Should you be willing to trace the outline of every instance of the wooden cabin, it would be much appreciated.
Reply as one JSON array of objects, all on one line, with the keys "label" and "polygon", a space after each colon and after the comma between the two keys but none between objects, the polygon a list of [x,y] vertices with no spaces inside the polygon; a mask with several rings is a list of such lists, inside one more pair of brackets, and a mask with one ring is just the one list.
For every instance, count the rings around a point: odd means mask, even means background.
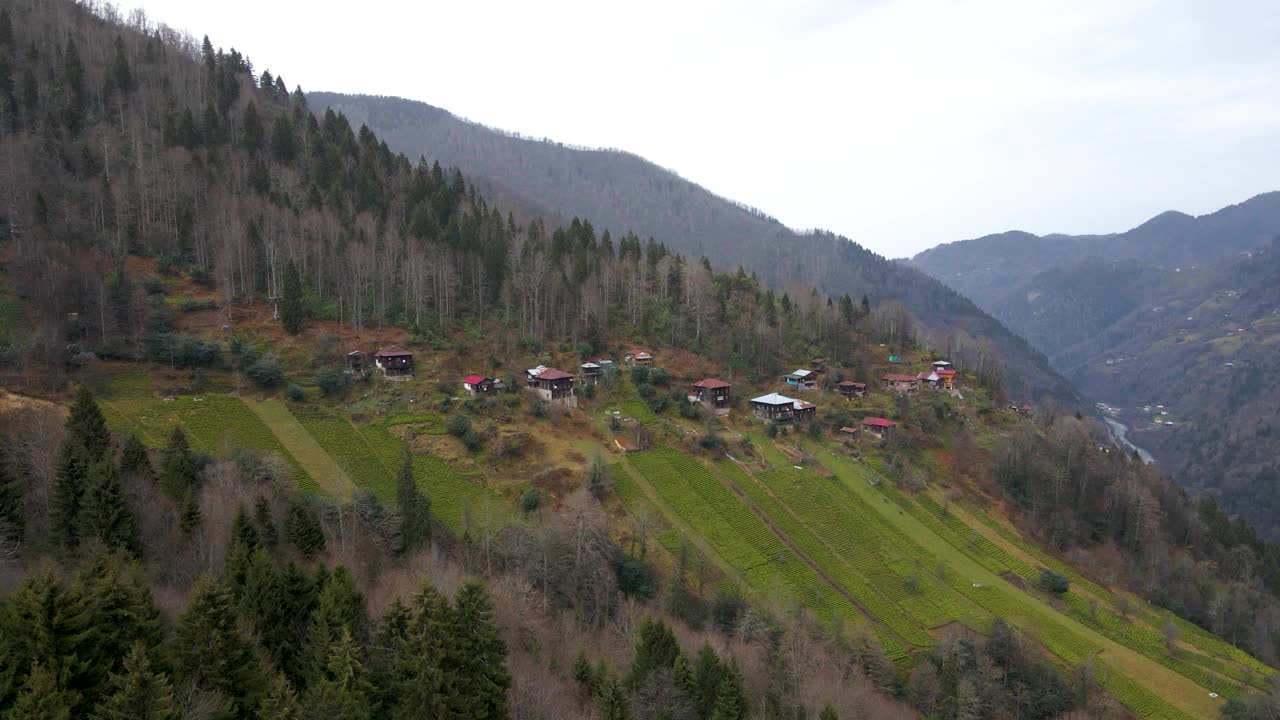
[{"label": "wooden cabin", "polygon": [[347,370],[352,373],[360,373],[364,371],[367,361],[366,354],[362,351],[356,350],[348,353],[346,358],[347,366]]},{"label": "wooden cabin", "polygon": [[946,360],[937,360],[932,363],[932,368],[935,372],[943,370],[953,370],[953,364]]},{"label": "wooden cabin", "polygon": [[896,393],[907,394],[915,394],[919,388],[919,382],[916,376],[900,374],[890,373],[883,376],[881,380],[885,388]]},{"label": "wooden cabin", "polygon": [[539,366],[542,368],[532,377],[531,387],[539,397],[548,402],[563,407],[576,407],[576,397],[574,393],[574,376],[558,369]]},{"label": "wooden cabin", "polygon": [[715,414],[724,414],[728,412],[731,396],[731,384],[716,378],[707,378],[691,384],[688,396],[689,402],[697,402],[709,407]]},{"label": "wooden cabin", "polygon": [[878,417],[865,417],[861,422],[861,427],[868,432],[880,438],[886,437],[892,433],[898,424],[894,421]]},{"label": "wooden cabin", "polygon": [[942,369],[933,371],[940,377],[943,388],[950,390],[954,389],[955,380],[958,374],[954,369]]},{"label": "wooden cabin", "polygon": [[799,390],[811,390],[817,388],[817,376],[814,371],[805,369],[797,369],[785,378],[786,383],[794,389]]},{"label": "wooden cabin", "polygon": [[812,359],[811,366],[814,372],[819,373],[823,373],[826,371],[827,359],[822,357]]},{"label": "wooden cabin", "polygon": [[385,348],[377,351],[374,355],[375,366],[388,378],[407,379],[412,378],[414,366],[413,353],[407,350],[396,348]]},{"label": "wooden cabin", "polygon": [[784,396],[777,393],[771,393],[766,395],[755,398],[750,401],[753,413],[758,417],[778,423],[807,422],[816,418],[816,405]]},{"label": "wooden cabin", "polygon": [[625,356],[625,361],[630,364],[648,367],[652,367],[654,363],[654,357],[649,351],[641,349],[633,349]]},{"label": "wooden cabin", "polygon": [[846,441],[850,441],[855,440],[859,431],[858,428],[845,426],[840,428],[839,432],[842,439]]},{"label": "wooden cabin", "polygon": [[840,393],[849,400],[855,397],[865,397],[867,386],[865,383],[859,383],[846,380],[837,384]]},{"label": "wooden cabin", "polygon": [[475,374],[471,374],[463,379],[463,389],[474,395],[485,394],[496,394],[502,391],[502,384],[500,379],[492,378]]},{"label": "wooden cabin", "polygon": [[587,362],[580,365],[580,374],[583,386],[595,385],[599,382],[602,372],[602,368],[600,364],[595,362]]}]

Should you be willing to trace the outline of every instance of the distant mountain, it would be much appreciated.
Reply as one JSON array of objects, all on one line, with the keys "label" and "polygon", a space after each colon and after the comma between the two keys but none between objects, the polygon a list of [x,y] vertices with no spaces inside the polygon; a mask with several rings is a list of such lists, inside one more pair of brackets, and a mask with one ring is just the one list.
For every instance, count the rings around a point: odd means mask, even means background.
[{"label": "distant mountain", "polygon": [[[974,300],[979,306],[1000,317],[1004,301],[1033,280],[1037,274],[1090,258],[1113,261],[1128,260],[1159,268],[1188,270],[1211,264],[1262,245],[1280,232],[1280,192],[1269,192],[1198,218],[1172,210],[1161,214],[1126,232],[1106,235],[1037,235],[1014,231],[944,244],[911,257],[909,264],[929,274]],[[1013,325],[1011,329],[1028,335],[1028,327]]]},{"label": "distant mountain", "polygon": [[730,269],[740,266],[782,290],[807,284],[829,294],[867,294],[872,300],[899,299],[939,342],[957,332],[992,340],[1008,366],[1010,388],[1030,387],[1037,395],[1052,395],[1075,405],[1082,400],[1072,387],[1052,369],[1044,356],[965,297],[914,268],[892,262],[843,237],[823,232],[799,234],[767,215],[721,197],[636,155],[616,150],[590,150],[516,136],[460,119],[444,110],[423,103],[395,98],[315,92],[308,94],[309,106],[318,113],[330,108],[345,115],[355,127],[365,123],[395,151],[460,167],[487,187],[493,195],[553,217],[586,217],[616,234],[626,232],[657,238],[683,254],[707,256],[715,267]]}]

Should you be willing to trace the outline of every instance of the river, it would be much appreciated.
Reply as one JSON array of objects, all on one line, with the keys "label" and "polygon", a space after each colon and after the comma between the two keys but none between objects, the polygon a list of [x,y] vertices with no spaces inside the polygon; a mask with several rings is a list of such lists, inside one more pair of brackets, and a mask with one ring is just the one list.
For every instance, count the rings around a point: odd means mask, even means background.
[{"label": "river", "polygon": [[1130,441],[1127,436],[1129,429],[1125,424],[1114,418],[1108,415],[1104,415],[1103,419],[1107,424],[1113,437],[1119,445],[1132,451],[1136,451],[1144,463],[1154,463],[1154,458],[1149,452]]}]

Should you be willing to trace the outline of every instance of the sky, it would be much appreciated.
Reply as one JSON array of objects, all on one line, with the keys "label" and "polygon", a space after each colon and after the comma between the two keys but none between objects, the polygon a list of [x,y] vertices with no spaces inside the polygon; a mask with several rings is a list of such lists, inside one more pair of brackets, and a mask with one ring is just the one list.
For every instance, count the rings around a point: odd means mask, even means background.
[{"label": "sky", "polygon": [[1123,232],[1166,209],[1201,215],[1280,186],[1280,4],[1270,0],[1067,0],[788,0],[651,0],[647,2],[484,2],[288,0],[123,0],[122,11],[143,8],[151,20],[240,50],[261,70],[282,74],[291,88],[391,95],[423,101],[485,125],[579,145],[620,148],[639,154],[715,192],[765,211],[795,229],[830,229],[889,257],[905,257],[940,243],[1015,229],[1039,234]]}]

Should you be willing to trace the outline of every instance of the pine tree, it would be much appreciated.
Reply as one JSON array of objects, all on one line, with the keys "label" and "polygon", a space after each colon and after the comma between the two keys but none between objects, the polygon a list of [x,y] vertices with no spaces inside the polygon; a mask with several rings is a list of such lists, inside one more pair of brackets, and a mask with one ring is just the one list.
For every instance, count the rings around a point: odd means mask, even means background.
[{"label": "pine tree", "polygon": [[735,663],[730,663],[722,677],[716,696],[715,708],[711,716],[711,720],[744,720],[747,716],[747,701],[741,675]]},{"label": "pine tree", "polygon": [[250,555],[259,548],[260,542],[258,533],[253,523],[248,516],[243,505],[239,505],[233,521],[230,542],[230,546],[243,545]]},{"label": "pine tree", "polygon": [[199,503],[193,491],[188,491],[183,497],[180,512],[179,526],[184,534],[191,535],[200,525],[202,521],[202,515]]},{"label": "pine tree", "polygon": [[303,653],[303,671],[308,685],[315,682],[323,675],[333,645],[338,642],[344,633],[355,634],[364,621],[364,601],[349,571],[344,566],[339,566],[325,579],[316,584],[321,588],[307,630],[305,647]]},{"label": "pine tree", "polygon": [[[91,601],[79,584],[73,586],[48,570],[41,574],[31,576],[8,597],[4,613],[0,613],[0,639],[4,640],[5,661],[13,668],[40,665],[50,677],[41,679],[41,688],[51,694],[61,694],[73,709],[78,709],[83,699],[81,691],[96,686],[99,674],[105,677],[105,669],[92,666],[97,638]],[[37,707],[55,707],[47,705],[30,705],[33,713]]]},{"label": "pine tree", "polygon": [[334,720],[366,720],[371,717],[370,698],[371,690],[364,667],[359,658],[358,646],[353,640],[349,630],[344,629],[338,640],[331,648],[322,677],[308,688],[304,703],[307,717],[322,717]]},{"label": "pine tree", "polygon": [[493,618],[493,608],[481,585],[473,582],[465,585],[459,592],[455,600],[445,667],[453,673],[454,691],[450,694],[449,701],[456,716],[480,719],[488,718],[494,720],[507,717],[507,690],[510,684],[510,675],[506,665],[506,647]]},{"label": "pine tree", "polygon": [[449,626],[451,615],[447,600],[428,583],[424,583],[419,592],[413,597],[403,638],[396,645],[391,663],[391,668],[394,703],[392,717],[398,720],[410,720],[417,717],[449,717],[448,693],[452,690],[446,686],[442,665],[445,661],[448,644],[451,640]]},{"label": "pine tree", "polygon": [[630,703],[622,684],[615,678],[609,676],[602,679],[599,683],[598,699],[597,703],[598,717],[602,720],[631,720]]},{"label": "pine tree", "polygon": [[64,52],[63,63],[63,79],[67,95],[65,101],[63,120],[65,125],[72,135],[79,134],[85,102],[84,73],[75,41],[70,39]]},{"label": "pine tree", "polygon": [[297,156],[297,148],[298,142],[293,124],[287,116],[281,115],[274,120],[272,130],[270,143],[271,153],[274,160],[279,163],[289,165],[293,163]]},{"label": "pine tree", "polygon": [[184,498],[195,491],[198,484],[198,471],[186,435],[181,426],[175,426],[171,432],[167,446],[163,452],[160,476],[160,484],[162,491],[171,498],[176,500]]},{"label": "pine tree", "polygon": [[585,699],[596,695],[597,681],[594,670],[584,652],[580,649],[572,665],[571,675],[579,690],[581,698]]},{"label": "pine tree", "polygon": [[36,663],[32,667],[25,684],[7,718],[11,720],[71,720],[75,706],[79,703],[80,695],[74,691],[67,689],[54,672],[41,664]]},{"label": "pine tree", "polygon": [[234,701],[242,716],[256,705],[263,682],[262,672],[251,644],[241,633],[230,591],[218,581],[205,577],[198,582],[187,610],[180,619],[174,633],[172,645],[173,665],[177,678],[183,681],[190,681],[221,693]]},{"label": "pine tree", "polygon": [[255,522],[263,542],[267,548],[274,549],[278,543],[278,532],[274,522],[269,501],[265,496],[259,496],[255,502]]},{"label": "pine tree", "polygon": [[155,479],[155,472],[145,446],[135,435],[131,434],[127,439],[122,450],[121,465],[121,472],[128,474],[138,474],[148,479]]},{"label": "pine tree", "polygon": [[400,516],[400,553],[409,552],[430,538],[430,500],[422,494],[414,478],[411,453],[406,449],[404,453],[401,470],[397,483],[396,493]]},{"label": "pine tree", "polygon": [[0,438],[0,551],[20,542],[24,536],[23,489],[19,482],[7,443]]},{"label": "pine tree", "polygon": [[281,321],[284,328],[290,335],[296,335],[300,333],[303,326],[304,316],[301,281],[296,265],[291,259],[287,264],[285,270],[282,295],[279,312]]},{"label": "pine tree", "polygon": [[250,101],[245,109],[242,120],[242,145],[251,156],[261,148],[264,132],[262,123],[255,103]]},{"label": "pine tree", "polygon": [[80,515],[83,537],[96,538],[106,547],[125,551],[136,555],[139,545],[134,517],[126,505],[119,471],[109,459],[95,463],[89,471],[87,486]]},{"label": "pine tree", "polygon": [[303,716],[301,704],[296,693],[285,675],[279,673],[276,677],[254,716],[256,720],[301,720]]},{"label": "pine tree", "polygon": [[286,531],[290,540],[303,556],[308,559],[323,551],[325,546],[325,538],[319,519],[303,501],[295,500],[290,506],[286,520]]},{"label": "pine tree", "polygon": [[638,632],[639,639],[630,671],[627,677],[627,686],[633,689],[641,685],[650,672],[664,668],[671,669],[680,653],[680,649],[675,637],[670,628],[663,621],[646,618],[642,623]]},{"label": "pine tree", "polygon": [[111,675],[109,683],[109,694],[99,702],[92,715],[93,720],[176,720],[179,716],[174,702],[171,685],[166,675],[153,669],[144,644],[139,642],[134,644],[124,661],[123,672]]},{"label": "pine tree", "polygon": [[134,644],[140,642],[148,649],[157,647],[163,639],[164,629],[160,612],[154,601],[149,585],[139,566],[122,555],[98,552],[91,557],[78,576],[76,589],[86,600],[89,625],[92,629],[88,649],[79,652],[79,659],[88,663],[95,673],[86,683],[105,688],[109,671],[118,670]]},{"label": "pine tree", "polygon": [[379,619],[374,629],[372,638],[368,648],[366,664],[376,706],[388,709],[394,707],[397,694],[395,668],[394,664],[397,657],[397,651],[408,636],[411,617],[409,609],[399,598],[395,598],[388,606]]},{"label": "pine tree", "polygon": [[673,683],[685,696],[692,703],[697,696],[697,685],[692,667],[686,655],[682,652],[677,656],[672,668]]},{"label": "pine tree", "polygon": [[65,427],[66,433],[84,447],[90,461],[96,461],[106,457],[111,445],[111,436],[101,411],[88,387],[83,384],[78,386]]},{"label": "pine tree", "polygon": [[80,540],[80,514],[90,463],[88,452],[76,436],[69,432],[64,438],[60,447],[53,486],[50,518],[52,535],[55,542],[65,549],[74,549]]},{"label": "pine tree", "polygon": [[133,76],[129,66],[126,48],[122,37],[117,35],[114,45],[114,57],[111,72],[111,77],[115,87],[122,93],[127,95],[133,88]]},{"label": "pine tree", "polygon": [[701,720],[710,718],[715,708],[721,682],[726,670],[715,651],[708,643],[704,643],[694,663],[693,676],[695,691],[690,697],[694,707],[696,716]]},{"label": "pine tree", "polygon": [[243,580],[243,587],[239,596],[240,615],[245,618],[256,633],[260,643],[278,664],[289,641],[290,621],[286,600],[283,593],[274,561],[264,548],[259,548],[249,557]]}]

